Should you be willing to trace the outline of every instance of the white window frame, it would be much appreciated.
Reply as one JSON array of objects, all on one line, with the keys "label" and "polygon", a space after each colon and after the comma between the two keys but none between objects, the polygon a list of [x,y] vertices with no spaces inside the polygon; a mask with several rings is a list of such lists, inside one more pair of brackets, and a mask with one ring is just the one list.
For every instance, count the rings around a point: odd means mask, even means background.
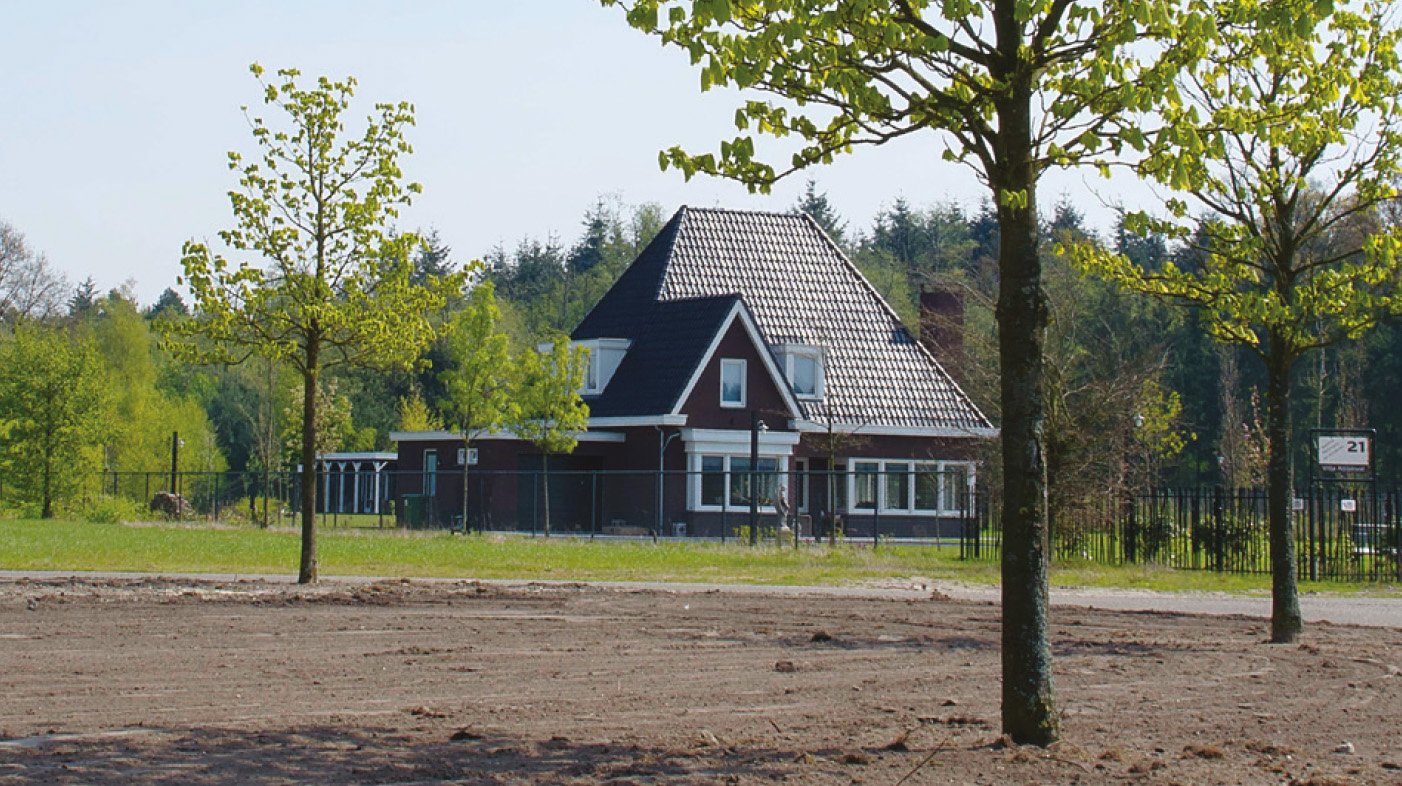
[{"label": "white window frame", "polygon": [[464,466],[464,460],[466,457],[468,466],[474,466],[478,464],[479,460],[479,449],[474,447],[469,449],[461,448],[457,448],[457,466]]},{"label": "white window frame", "polygon": [[[736,512],[748,510],[748,505],[728,505],[731,496],[732,460],[738,459],[748,461],[750,457],[749,453],[725,453],[707,452],[689,454],[688,510],[694,512]],[[721,458],[723,482],[722,497],[726,505],[702,504],[702,461],[706,458]],[[775,460],[778,486],[787,487],[785,480],[788,476],[789,456],[762,452],[757,456],[760,461]],[[772,511],[773,507],[772,502],[761,505],[761,511]]]},{"label": "white window frame", "polygon": [[[957,500],[947,500],[943,478],[947,469],[964,468],[967,487],[971,495],[976,483],[976,464],[970,461],[949,461],[905,458],[849,457],[846,461],[847,514],[852,515],[872,515],[874,511],[882,515],[931,516],[948,517],[965,515],[965,511],[957,507]],[[876,508],[855,506],[858,464],[878,464],[876,483]],[[916,490],[916,474],[923,471],[935,473],[937,480],[937,507],[932,509],[915,508]],[[894,506],[887,498],[888,465],[905,465],[908,479],[906,486],[906,498],[901,506]]]},{"label": "white window frame", "polygon": [[[720,371],[719,400],[721,408],[742,409],[747,406],[747,363],[746,359],[722,358],[719,365]],[[739,402],[727,401],[725,394],[726,390],[726,373],[728,369],[738,369],[740,385],[740,398]]]},{"label": "white window frame", "polygon": [[586,371],[583,386],[581,390],[581,395],[595,395],[601,392],[602,388],[599,382],[599,361],[597,351],[592,350],[588,353]]},{"label": "white window frame", "polygon": [[[821,401],[825,396],[825,351],[821,347],[802,344],[784,344],[777,347],[783,366],[783,370],[787,381],[796,398],[803,400]],[[799,358],[811,359],[814,364],[814,391],[810,393],[802,393],[797,390],[796,384],[795,365]]]}]

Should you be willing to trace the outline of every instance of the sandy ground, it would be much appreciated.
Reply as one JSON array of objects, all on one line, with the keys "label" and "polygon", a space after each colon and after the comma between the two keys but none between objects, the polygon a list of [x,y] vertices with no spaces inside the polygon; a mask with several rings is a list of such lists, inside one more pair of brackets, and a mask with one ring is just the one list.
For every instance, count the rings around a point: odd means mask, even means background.
[{"label": "sandy ground", "polygon": [[329,584],[310,589],[273,583],[88,578],[0,581],[0,783],[282,784],[557,783],[1039,784],[1043,783],[1402,784],[1402,629],[1314,624],[1298,646],[1269,645],[1261,619],[1062,608],[1055,613],[1054,646],[1065,741],[1047,750],[1006,745],[998,733],[998,611],[992,604],[941,597],[897,599],[446,583]]}]

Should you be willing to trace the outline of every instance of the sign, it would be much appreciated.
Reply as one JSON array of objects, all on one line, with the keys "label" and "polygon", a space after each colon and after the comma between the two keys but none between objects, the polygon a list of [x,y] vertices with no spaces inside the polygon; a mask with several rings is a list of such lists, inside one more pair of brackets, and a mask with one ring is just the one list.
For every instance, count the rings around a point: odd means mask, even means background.
[{"label": "sign", "polygon": [[1305,510],[1305,499],[1298,497],[1294,497],[1292,500],[1292,510],[1297,512]]},{"label": "sign", "polygon": [[1353,513],[1357,511],[1357,501],[1354,499],[1340,499],[1340,508],[1342,512]]},{"label": "sign", "polygon": [[1363,435],[1317,437],[1317,463],[1320,469],[1344,472],[1365,472],[1371,463],[1371,438]]}]

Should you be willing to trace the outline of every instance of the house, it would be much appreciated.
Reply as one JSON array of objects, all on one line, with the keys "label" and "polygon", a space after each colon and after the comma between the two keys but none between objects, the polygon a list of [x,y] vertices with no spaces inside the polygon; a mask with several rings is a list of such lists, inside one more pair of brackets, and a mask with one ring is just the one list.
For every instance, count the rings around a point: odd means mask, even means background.
[{"label": "house", "polygon": [[[731,535],[748,521],[753,436],[763,513],[772,526],[776,500],[818,532],[837,515],[850,534],[924,535],[954,531],[968,507],[978,441],[996,436],[995,428],[817,224],[804,215],[681,208],[572,333],[571,340],[591,350],[583,396],[590,408],[590,425],[574,455],[550,458],[550,504],[553,529]],[[423,492],[435,495],[435,511],[446,518],[461,505],[461,464],[473,461],[469,517],[474,525],[530,528],[543,504],[539,451],[507,434],[480,441],[476,456],[464,456],[456,434],[396,432],[401,473],[423,473]]]}]

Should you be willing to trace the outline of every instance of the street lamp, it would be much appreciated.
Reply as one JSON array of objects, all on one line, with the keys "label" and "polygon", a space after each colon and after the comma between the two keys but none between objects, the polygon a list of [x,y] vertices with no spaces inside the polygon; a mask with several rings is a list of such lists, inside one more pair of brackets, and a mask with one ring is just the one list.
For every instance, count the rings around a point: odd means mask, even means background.
[{"label": "street lamp", "polygon": [[750,446],[749,519],[749,538],[751,546],[756,546],[758,542],[758,485],[757,481],[758,447],[759,436],[760,432],[769,430],[767,426],[760,418],[757,410],[751,410]]}]

